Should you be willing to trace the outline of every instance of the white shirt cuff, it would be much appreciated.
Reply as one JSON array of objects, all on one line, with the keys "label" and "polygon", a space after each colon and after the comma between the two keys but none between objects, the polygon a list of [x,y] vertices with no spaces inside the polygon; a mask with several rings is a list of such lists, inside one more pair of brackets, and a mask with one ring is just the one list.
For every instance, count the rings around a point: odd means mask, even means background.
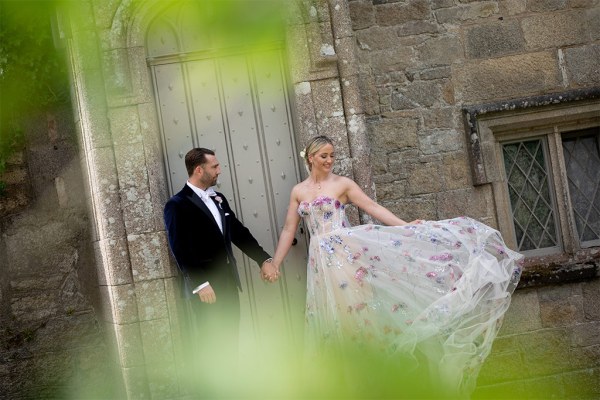
[{"label": "white shirt cuff", "polygon": [[192,293],[195,294],[196,294],[205,287],[209,285],[210,284],[208,281],[204,283],[195,288]]}]

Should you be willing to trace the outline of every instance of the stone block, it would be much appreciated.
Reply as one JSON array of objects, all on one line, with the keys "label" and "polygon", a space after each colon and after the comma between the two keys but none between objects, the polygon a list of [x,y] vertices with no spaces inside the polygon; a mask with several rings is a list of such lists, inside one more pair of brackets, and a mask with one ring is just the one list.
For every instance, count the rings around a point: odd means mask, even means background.
[{"label": "stone block", "polygon": [[343,110],[342,97],[338,79],[331,79],[329,80],[311,82],[312,99],[315,106],[317,123],[321,120],[324,119],[343,116]]},{"label": "stone block", "polygon": [[[149,388],[153,398],[163,399],[172,398],[175,393],[180,393],[180,388],[178,380],[178,371],[174,362],[164,362],[160,362],[154,363],[146,366],[146,373],[149,384]],[[185,371],[180,371],[180,373],[190,372],[192,371],[187,370]]]},{"label": "stone block", "polygon": [[468,188],[470,184],[470,169],[467,155],[461,151],[450,153],[443,156],[442,166],[443,165],[441,176],[444,183],[444,188],[447,190],[452,190]]},{"label": "stone block", "polygon": [[406,183],[402,181],[396,181],[389,183],[380,183],[376,185],[377,200],[380,202],[391,201],[396,200],[400,200],[406,197]]},{"label": "stone block", "polygon": [[129,61],[129,49],[125,48],[115,48],[117,49],[104,50],[102,55],[103,67],[103,71],[105,82],[105,89],[109,98],[114,97],[119,97],[130,96],[132,92],[132,80]]},{"label": "stone block", "polygon": [[526,335],[521,335],[520,347],[523,355],[523,368],[524,376],[531,377],[556,374],[561,372],[570,368],[569,345],[569,340],[568,335],[564,329],[554,329],[550,330],[542,330]]},{"label": "stone block", "polygon": [[419,163],[412,166],[412,167],[407,180],[407,193],[412,196],[417,195],[435,193],[439,192],[442,188],[442,182],[438,179],[432,179],[432,177],[439,176],[439,167],[437,163]]},{"label": "stone block", "polygon": [[142,137],[138,111],[137,106],[128,106],[126,107],[113,108],[109,110],[110,129],[112,134],[113,141],[115,146],[133,144],[139,144],[143,141]]},{"label": "stone block", "polygon": [[121,189],[125,189],[133,187],[138,187],[145,184],[148,180],[145,155],[144,146],[139,144],[131,144],[129,145],[120,145],[114,147],[115,159],[119,182],[119,186]]},{"label": "stone block", "polygon": [[437,81],[415,81],[398,88],[392,94],[392,110],[398,110],[425,107],[432,107],[438,105],[446,105],[440,102],[443,98],[443,84]]},{"label": "stone block", "polygon": [[458,25],[465,21],[469,21],[488,18],[493,15],[498,14],[499,10],[498,4],[496,2],[486,1],[477,2],[466,5],[459,5],[454,7],[437,9],[434,12],[437,22],[441,24],[451,24]]},{"label": "stone block", "polygon": [[555,327],[575,324],[583,321],[583,299],[581,295],[574,294],[569,290],[570,286],[559,287],[541,288],[539,292],[540,312],[543,327]]},{"label": "stone block", "polygon": [[373,115],[379,113],[379,98],[372,75],[368,74],[361,74],[358,79],[359,90],[361,97],[361,101],[363,108],[364,112],[369,115]]},{"label": "stone block", "polygon": [[435,129],[433,130],[421,130],[418,135],[419,148],[422,153],[426,155],[432,155],[447,152],[451,152],[463,150],[465,146],[464,139],[464,134],[455,130],[447,130]]},{"label": "stone block", "polygon": [[590,40],[586,22],[586,14],[581,11],[571,11],[573,12],[553,13],[547,13],[535,15],[523,19],[521,23],[526,43],[528,48],[533,50],[560,47],[588,42]]},{"label": "stone block", "polygon": [[521,14],[526,12],[527,6],[527,0],[500,0],[499,5],[500,3],[500,14],[507,16],[512,16]]},{"label": "stone block", "polygon": [[447,8],[451,7],[455,5],[455,1],[453,0],[430,0],[430,5],[433,10],[436,10],[442,8]]},{"label": "stone block", "polygon": [[356,32],[355,35],[361,49],[371,51],[388,49],[397,47],[398,36],[395,27],[391,26],[373,26],[373,27]]},{"label": "stone block", "polygon": [[418,144],[417,134],[418,124],[417,118],[407,119],[383,119],[377,122],[373,121],[368,123],[369,141],[374,152],[379,151],[386,153],[397,151],[408,147],[415,148]]},{"label": "stone block", "polygon": [[592,8],[586,11],[586,15],[588,28],[587,28],[590,34],[592,40],[600,40],[600,7],[596,7]]},{"label": "stone block", "polygon": [[475,218],[484,223],[493,227],[496,223],[494,218],[495,212],[494,205],[491,194],[488,190],[482,190],[470,188],[466,189],[448,190],[438,193],[437,198],[439,204],[438,209],[438,218],[443,219],[452,218],[465,215]]},{"label": "stone block", "polygon": [[153,232],[136,235],[129,235],[128,240],[133,278],[135,282],[139,282],[174,276],[169,256],[169,250],[165,231],[161,232]]},{"label": "stone block", "polygon": [[[318,131],[319,135],[325,135],[334,138],[345,137],[347,133],[347,128],[344,116],[338,116],[340,117],[322,118],[317,121],[318,127]],[[336,146],[336,152],[340,153],[339,149]]]},{"label": "stone block", "polygon": [[97,28],[108,28],[112,26],[116,13],[118,9],[122,4],[118,2],[108,1],[109,2],[100,1],[102,2],[94,1],[96,2],[91,2],[92,4],[94,14],[94,18]]},{"label": "stone block", "polygon": [[584,310],[585,319],[588,321],[600,321],[600,279],[596,278],[595,280],[583,283],[582,284],[582,290]]},{"label": "stone block", "polygon": [[374,9],[372,1],[362,0],[356,1],[349,2],[349,9],[350,19],[352,23],[352,28],[356,31],[370,27],[374,25],[375,21],[375,16]]},{"label": "stone block", "polygon": [[375,17],[376,21],[379,26],[387,26],[398,25],[409,21],[428,20],[431,11],[427,0],[410,0],[406,2],[379,5],[375,7]]},{"label": "stone block", "polygon": [[449,107],[445,107],[443,108],[424,108],[419,110],[423,120],[423,127],[431,129],[460,129],[462,128],[461,124],[462,122],[460,113],[453,108]]},{"label": "stone block", "polygon": [[593,345],[589,346],[573,348],[571,348],[570,353],[571,369],[576,370],[592,368],[600,368],[600,345]]},{"label": "stone block", "polygon": [[418,197],[396,201],[390,201],[382,202],[382,204],[396,215],[406,221],[411,221],[417,219],[424,219],[431,220],[436,219],[436,209],[435,198],[431,196],[420,196]]},{"label": "stone block", "polygon": [[496,353],[493,348],[490,355],[484,362],[477,381],[479,385],[487,385],[521,379],[522,374],[521,370],[522,362],[523,363],[520,352],[515,348],[510,352]]},{"label": "stone block", "polygon": [[502,57],[478,62],[453,65],[453,74],[455,78],[455,94],[457,102],[470,103],[520,97],[547,92],[561,87],[560,75],[556,55],[551,52],[542,52]]},{"label": "stone block", "polygon": [[295,85],[294,97],[296,108],[296,118],[298,127],[302,136],[306,138],[312,137],[316,134],[317,130],[315,113],[315,109],[312,97],[312,90],[310,82],[303,82]]},{"label": "stone block", "polygon": [[500,332],[503,335],[516,334],[536,331],[542,329],[542,323],[540,315],[540,308],[537,291],[530,289],[518,290],[512,295],[511,304],[505,316],[504,322]]},{"label": "stone block", "polygon": [[540,13],[553,11],[565,9],[567,7],[568,1],[566,0],[530,0],[527,4],[528,11],[536,13]]},{"label": "stone block", "polygon": [[600,332],[600,321],[595,321],[591,322],[587,322],[576,324],[572,327],[571,338],[571,347],[585,347],[589,346],[600,345],[600,335],[597,334]]},{"label": "stone block", "polygon": [[474,26],[467,29],[465,33],[465,51],[467,58],[484,58],[495,57],[520,52],[524,49],[525,41],[519,24],[517,20],[510,20],[497,23]]},{"label": "stone block", "polygon": [[422,44],[417,47],[417,56],[419,60],[423,65],[430,66],[450,65],[458,60],[463,58],[463,50],[458,36],[452,35],[442,35],[444,36],[434,37],[427,40]]},{"label": "stone block", "polygon": [[370,56],[370,63],[375,74],[390,72],[411,68],[415,66],[415,50],[409,47],[404,46],[400,47],[390,48],[377,51],[373,51]]},{"label": "stone block", "polygon": [[600,85],[600,45],[592,45],[580,47],[572,47],[564,50],[567,72],[571,86],[581,87],[594,86]]},{"label": "stone block", "polygon": [[166,300],[165,286],[162,279],[156,279],[147,281],[140,282],[135,285],[137,303],[139,318],[140,321],[146,321],[163,318],[168,318],[168,306]]},{"label": "stone block", "polygon": [[91,73],[95,73],[97,78],[99,78],[101,67],[102,67],[101,60],[97,45],[98,39],[96,32],[88,26],[83,29],[78,30],[74,36],[73,34],[72,47],[73,53],[75,57],[73,58],[74,64],[74,72],[81,77],[80,74],[87,75]]},{"label": "stone block", "polygon": [[580,371],[566,372],[563,376],[565,398],[574,399],[595,399],[600,398],[600,368],[588,368]]},{"label": "stone block", "polygon": [[57,314],[59,310],[58,293],[55,289],[52,291],[40,291],[27,294],[13,294],[10,300],[10,312],[15,321],[22,323],[40,323]]},{"label": "stone block", "polygon": [[30,342],[29,347],[32,352],[41,354],[72,349],[76,347],[104,346],[103,339],[98,328],[96,317],[91,311],[86,313],[65,315],[50,319],[35,332],[34,340]]},{"label": "stone block", "polygon": [[120,207],[119,187],[115,160],[112,148],[96,148],[87,152],[87,163],[94,166],[93,173],[90,177],[90,185],[92,192],[92,196],[93,208],[95,213],[92,219],[97,220],[99,238],[103,239],[121,237],[125,236],[125,228]]},{"label": "stone block", "polygon": [[133,282],[131,271],[127,242],[125,238],[117,238],[113,239],[103,239],[93,243],[96,260],[98,279],[100,285],[119,285],[128,284]]},{"label": "stone block", "polygon": [[79,142],[87,148],[102,148],[112,145],[112,139],[107,116],[107,109],[105,103],[99,100],[105,96],[102,80],[101,82],[98,71],[94,71],[94,73],[83,75],[79,81],[81,101],[80,106],[86,118],[81,121],[81,135],[84,139]]},{"label": "stone block", "polygon": [[123,212],[123,218],[128,235],[137,234],[154,230],[155,222],[153,217],[154,210],[146,180],[138,187],[121,188],[121,205]]},{"label": "stone block", "polygon": [[136,323],[138,320],[138,312],[134,286],[130,284],[123,285],[102,287],[101,290],[101,295],[103,303],[103,309],[106,310],[105,315],[109,318],[107,321],[119,325]]},{"label": "stone block", "polygon": [[396,32],[399,37],[420,35],[425,34],[439,34],[441,30],[438,24],[426,21],[410,21],[401,25],[397,28]]},{"label": "stone block", "polygon": [[[353,121],[357,123],[357,118],[363,119],[364,115],[364,111],[359,84],[359,77],[356,75],[342,79],[343,109],[345,113],[345,116],[348,121],[349,125],[353,125]],[[354,134],[358,132],[356,124],[355,126],[349,126],[350,131]]]},{"label": "stone block", "polygon": [[[348,2],[344,0],[333,0],[328,4],[324,4],[324,7],[330,10],[331,17],[329,17],[333,22],[331,27],[334,39],[349,38],[353,36],[353,31],[352,22],[350,18],[349,19],[350,13]],[[323,3],[328,3],[324,1]]]},{"label": "stone block", "polygon": [[170,324],[168,318],[163,318],[152,320],[140,322],[141,337],[143,342],[145,359],[146,363],[150,365],[158,363],[159,364],[164,363],[168,364],[174,362],[174,356],[171,338],[171,334]]},{"label": "stone block", "polygon": [[126,398],[131,399],[148,399],[152,398],[149,389],[148,377],[145,366],[136,366],[134,367],[129,367],[121,368],[125,388]]}]

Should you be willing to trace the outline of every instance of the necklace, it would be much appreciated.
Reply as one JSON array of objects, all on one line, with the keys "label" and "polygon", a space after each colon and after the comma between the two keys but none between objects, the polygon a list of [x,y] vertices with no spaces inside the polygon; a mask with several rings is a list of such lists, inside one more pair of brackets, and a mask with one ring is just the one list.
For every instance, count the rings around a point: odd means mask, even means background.
[{"label": "necklace", "polygon": [[320,182],[317,182],[315,178],[314,180],[313,178],[314,184],[320,191],[322,187]]}]

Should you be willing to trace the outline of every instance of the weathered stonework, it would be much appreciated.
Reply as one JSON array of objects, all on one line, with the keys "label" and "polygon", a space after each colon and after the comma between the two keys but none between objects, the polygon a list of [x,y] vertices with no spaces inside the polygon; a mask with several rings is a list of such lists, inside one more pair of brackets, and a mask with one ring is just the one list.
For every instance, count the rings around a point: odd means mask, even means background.
[{"label": "weathered stonework", "polygon": [[[291,2],[286,38],[296,145],[301,148],[312,135],[329,134],[337,144],[336,172],[354,178],[368,194],[402,218],[436,220],[467,214],[497,228],[500,220],[491,182],[501,174],[497,169],[470,170],[479,155],[489,153],[489,143],[481,146],[469,120],[463,127],[462,109],[481,112],[480,104],[512,105],[516,98],[526,102],[559,93],[598,88],[599,6],[594,0],[478,1],[424,0],[321,0]],[[21,217],[0,220],[0,306],[4,315],[13,315],[20,321],[3,338],[3,343],[18,344],[0,365],[0,381],[16,393],[52,395],[48,390],[56,381],[55,370],[65,369],[65,379],[89,381],[107,372],[95,372],[94,357],[116,368],[112,397],[147,398],[184,398],[178,368],[183,358],[177,303],[179,295],[163,225],[162,208],[168,196],[154,95],[144,48],[146,31],[150,21],[168,6],[168,2],[84,0],[70,11],[68,46],[72,61],[74,116],[85,188],[88,212],[65,213],[49,220]],[[488,361],[484,364],[475,397],[490,395],[522,399],[535,392],[568,399],[582,393],[592,399],[600,394],[599,344],[596,333],[600,319],[598,267],[592,262],[577,270],[559,259],[552,268],[530,268],[531,277],[517,291]],[[52,179],[42,208],[63,210],[78,205],[71,194],[76,189],[57,164],[32,177],[31,168],[41,169],[43,157],[65,158],[74,150],[69,146],[53,151],[42,141],[13,163],[7,176],[14,203],[0,203],[0,215],[29,207],[42,194],[34,195],[22,183],[30,179],[35,187]],[[66,342],[85,338],[86,345],[74,352],[60,352],[50,343],[72,328]],[[39,379],[33,389],[17,377],[34,367],[38,367]],[[80,283],[83,266],[87,273],[97,271],[97,282]],[[20,250],[22,241],[45,243],[30,246],[30,257]],[[61,243],[48,251],[48,236]],[[31,357],[37,350],[57,356]],[[64,366],[83,365],[82,374]],[[359,222],[358,213],[351,212],[352,222]],[[505,108],[490,108],[485,112],[502,112]],[[96,315],[104,319],[98,330]]]}]

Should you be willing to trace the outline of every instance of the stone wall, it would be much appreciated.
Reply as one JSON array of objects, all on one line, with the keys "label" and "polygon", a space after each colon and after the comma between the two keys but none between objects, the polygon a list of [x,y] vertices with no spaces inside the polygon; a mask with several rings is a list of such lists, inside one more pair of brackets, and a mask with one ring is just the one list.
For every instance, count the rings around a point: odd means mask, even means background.
[{"label": "stone wall", "polygon": [[600,85],[600,8],[597,1],[485,1],[411,0],[404,2],[389,0],[357,0],[349,2],[360,66],[362,96],[367,116],[373,157],[372,161],[379,200],[409,220],[416,218],[439,219],[464,213],[468,209],[470,215],[493,224],[495,219],[488,186],[474,189],[471,185],[461,108],[469,105],[538,95]]},{"label": "stone wall", "polygon": [[[491,185],[474,186],[470,170],[462,109],[468,106],[600,86],[600,3],[596,0],[568,1],[533,1],[517,0],[483,1],[425,0],[350,0],[349,5],[360,67],[361,87],[371,147],[371,161],[378,200],[405,219],[443,219],[465,214],[497,227],[496,209]],[[599,264],[596,260],[596,277],[588,281],[518,289],[492,353],[481,371],[476,398],[597,398],[600,394],[600,315],[598,311],[600,298]]]},{"label": "stone wall", "polygon": [[24,125],[27,146],[12,156],[2,177],[7,189],[0,201],[0,398],[25,398],[110,396],[115,393],[111,385],[99,384],[108,377],[109,354],[96,313],[98,309],[98,288],[93,253],[89,236],[89,224],[84,201],[85,195],[71,112],[69,107],[33,115]]}]

